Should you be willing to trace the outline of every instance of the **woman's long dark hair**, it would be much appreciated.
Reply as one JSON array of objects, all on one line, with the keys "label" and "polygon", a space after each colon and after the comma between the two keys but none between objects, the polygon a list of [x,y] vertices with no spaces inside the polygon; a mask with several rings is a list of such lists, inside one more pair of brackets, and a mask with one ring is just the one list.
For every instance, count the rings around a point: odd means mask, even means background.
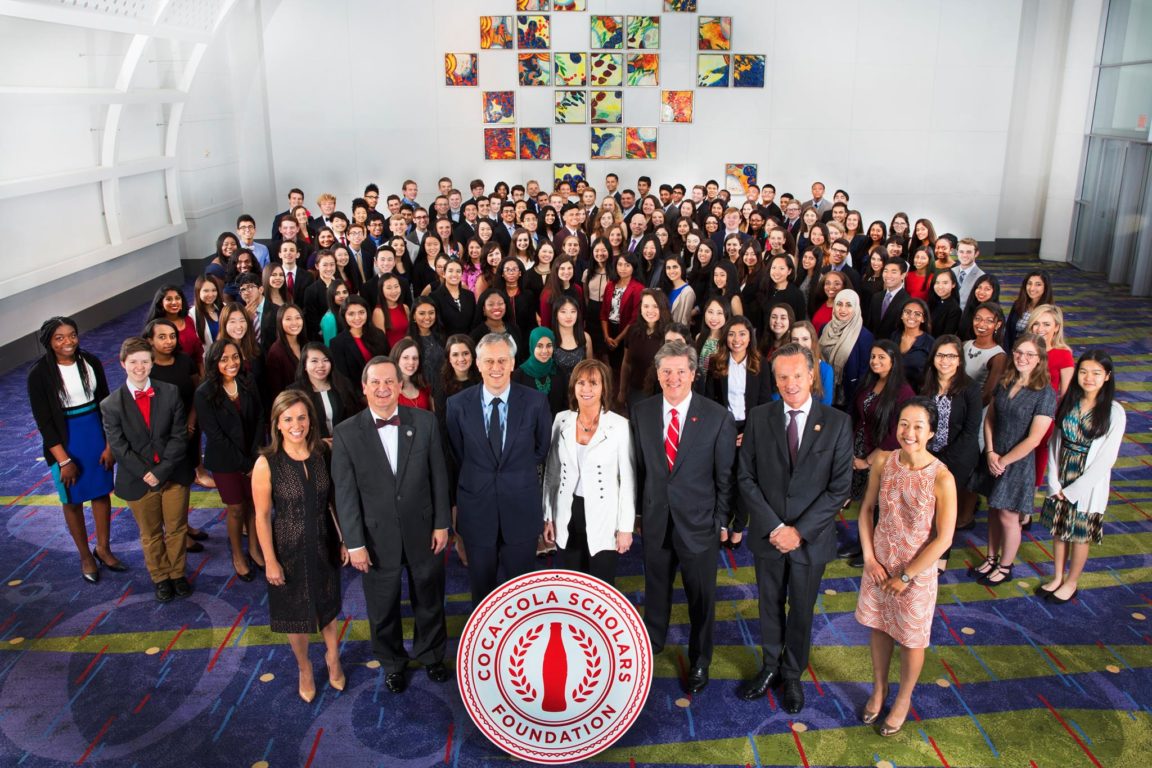
[{"label": "woman's long dark hair", "polygon": [[[316,352],[323,355],[332,363],[332,356],[328,347],[320,342],[310,342],[302,346],[301,354],[296,371],[296,377],[292,387],[311,393],[315,391],[307,372],[306,367],[308,352]],[[327,381],[345,406],[347,410],[356,410],[356,404],[360,401],[360,397],[349,380],[332,364]]]},{"label": "woman's long dark hair", "polygon": [[[903,363],[899,348],[894,342],[884,339],[873,342],[872,349],[880,349],[890,358],[891,368],[878,395],[878,401],[871,430],[874,444],[880,446],[889,433],[892,419],[896,412],[898,394],[905,382],[905,376]],[[858,388],[859,397],[863,397],[879,382],[879,377],[869,368]]]},{"label": "woman's long dark hair", "polygon": [[156,292],[152,301],[151,306],[144,322],[146,324],[156,319],[162,319],[167,317],[167,313],[163,307],[163,300],[165,295],[170,292],[177,293],[181,299],[181,309],[179,313],[179,317],[186,317],[189,309],[187,299],[181,286],[173,284],[167,284],[161,286]]},{"label": "woman's long dark hair", "polygon": [[560,331],[557,319],[558,310],[567,305],[573,306],[577,312],[577,319],[572,330],[578,346],[583,347],[585,340],[584,309],[576,298],[568,294],[562,293],[553,297],[551,301],[552,312],[551,319],[551,329],[555,336],[557,349],[560,347]]},{"label": "woman's long dark hair", "polygon": [[[67,398],[67,393],[57,363],[57,357],[51,346],[51,340],[56,330],[62,326],[71,327],[76,333],[79,339],[79,331],[77,323],[72,318],[63,316],[55,316],[44,322],[39,331],[38,338],[41,344],[45,349],[44,362],[54,383],[60,404],[64,404]],[[95,376],[84,357],[78,343],[74,356],[86,398],[90,398],[94,395],[92,387],[95,381]]]},{"label": "woman's long dark hair", "polygon": [[[1032,308],[1045,304],[1054,304],[1050,277],[1046,271],[1037,269],[1029,271],[1022,279],[1020,289],[1011,309],[1018,317]],[[1044,292],[1038,301],[1029,307],[1030,302],[1027,293],[1027,284],[1032,277],[1039,277],[1044,285]]]},{"label": "woman's long dark hair", "polygon": [[[209,399],[214,405],[223,405],[227,400],[227,396],[223,389],[223,382],[219,370],[219,363],[227,346],[235,347],[243,363],[243,353],[239,343],[229,337],[222,337],[215,340],[205,354],[204,364],[205,368],[204,382],[210,384]],[[235,380],[239,389],[247,390],[253,389],[254,385],[250,377],[241,366],[241,371]]]},{"label": "woman's long dark hair", "polygon": [[721,332],[720,346],[711,358],[709,375],[717,379],[727,377],[730,352],[727,342],[729,332],[736,326],[743,326],[749,333],[749,343],[746,353],[745,362],[748,374],[757,374],[761,371],[762,357],[757,345],[756,330],[752,324],[746,317],[739,315],[731,318],[725,325]]},{"label": "woman's long dark hair", "polygon": [[[441,367],[440,376],[445,397],[449,397],[474,384],[481,383],[482,378],[475,364],[475,344],[467,334],[454,334],[448,338],[444,346],[445,350],[445,357]],[[463,344],[467,346],[473,358],[468,374],[466,382],[459,382],[450,361],[451,348],[457,344]]]},{"label": "woman's long dark hair", "polygon": [[939,385],[938,376],[934,362],[938,352],[942,347],[950,345],[955,347],[957,354],[960,358],[957,370],[951,380],[947,391],[942,394],[952,397],[962,392],[972,382],[966,372],[963,357],[963,343],[957,335],[947,334],[936,339],[929,356],[929,363],[925,370],[921,394],[930,397],[935,397],[938,393]]},{"label": "woman's long dark hair", "polygon": [[1056,429],[1059,429],[1065,417],[1076,409],[1085,395],[1078,379],[1078,372],[1083,362],[1090,361],[1098,363],[1106,372],[1107,378],[1097,395],[1093,409],[1086,422],[1084,431],[1087,438],[1096,439],[1105,435],[1111,426],[1111,411],[1115,396],[1115,381],[1113,360],[1106,350],[1095,348],[1084,352],[1077,362],[1075,371],[1068,388],[1058,405],[1055,418]]}]

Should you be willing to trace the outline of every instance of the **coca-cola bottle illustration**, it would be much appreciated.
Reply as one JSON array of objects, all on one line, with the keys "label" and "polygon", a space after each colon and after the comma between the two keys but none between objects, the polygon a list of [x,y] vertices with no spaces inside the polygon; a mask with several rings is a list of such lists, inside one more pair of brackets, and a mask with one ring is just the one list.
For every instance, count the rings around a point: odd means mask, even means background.
[{"label": "coca-cola bottle illustration", "polygon": [[551,622],[548,642],[543,657],[542,672],[543,694],[541,708],[547,712],[563,712],[566,708],[566,697],[565,690],[568,668],[567,656],[562,637],[562,622]]}]

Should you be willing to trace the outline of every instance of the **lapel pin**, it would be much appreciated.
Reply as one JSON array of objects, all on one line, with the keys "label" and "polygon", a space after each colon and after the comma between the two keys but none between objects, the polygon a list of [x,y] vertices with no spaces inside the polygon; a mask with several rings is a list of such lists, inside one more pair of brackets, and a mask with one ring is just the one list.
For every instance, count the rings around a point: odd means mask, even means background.
[{"label": "lapel pin", "polygon": [[698,417],[690,417],[690,421],[694,423],[698,421]]},{"label": "lapel pin", "polygon": [[413,434],[411,430],[412,429],[407,429],[405,435],[406,433],[406,437],[411,438]]},{"label": "lapel pin", "polygon": [[813,431],[816,432],[820,432],[821,430],[821,425],[816,423],[813,427]]}]

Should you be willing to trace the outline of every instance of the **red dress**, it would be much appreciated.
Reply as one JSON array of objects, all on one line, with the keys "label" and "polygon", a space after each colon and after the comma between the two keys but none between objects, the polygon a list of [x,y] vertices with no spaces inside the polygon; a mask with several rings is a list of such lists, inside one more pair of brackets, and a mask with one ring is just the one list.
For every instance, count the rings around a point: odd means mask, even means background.
[{"label": "red dress", "polygon": [[822,303],[813,315],[812,320],[817,336],[819,336],[825,326],[829,323],[832,318],[832,307]]},{"label": "red dress", "polygon": [[390,348],[394,346],[403,338],[408,334],[409,321],[406,309],[403,305],[397,305],[399,306],[387,308],[389,325],[391,326],[386,332],[387,340]]},{"label": "red dress", "polygon": [[398,397],[398,404],[428,411],[432,410],[430,390],[427,388],[421,388],[418,393],[417,397],[413,399],[407,397],[401,392]]},{"label": "red dress", "polygon": [[198,368],[203,364],[204,346],[196,330],[195,322],[189,317],[183,318],[184,328],[178,330],[178,341],[180,351],[192,358]]},{"label": "red dress", "polygon": [[930,297],[934,280],[934,275],[930,272],[928,276],[921,276],[911,269],[905,277],[905,289],[910,296],[917,299],[928,302]]},{"label": "red dress", "polygon": [[[1075,364],[1074,357],[1070,349],[1054,348],[1048,352],[1048,366],[1050,377],[1050,383],[1059,401],[1060,393],[1060,374],[1062,370],[1073,368]],[[1046,472],[1048,460],[1048,443],[1056,423],[1053,422],[1035,451],[1036,482],[1038,486],[1043,487],[1046,480]]]}]

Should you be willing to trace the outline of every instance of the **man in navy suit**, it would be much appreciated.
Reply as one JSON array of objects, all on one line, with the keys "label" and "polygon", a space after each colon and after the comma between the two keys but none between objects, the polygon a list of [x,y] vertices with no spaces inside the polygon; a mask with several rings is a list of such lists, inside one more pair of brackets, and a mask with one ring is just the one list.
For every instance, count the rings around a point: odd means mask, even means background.
[{"label": "man in navy suit", "polygon": [[552,420],[547,397],[537,390],[510,382],[514,366],[513,343],[506,334],[488,334],[479,341],[475,357],[484,385],[467,389],[447,399],[446,424],[449,441],[459,469],[457,496],[457,528],[468,553],[470,587],[475,605],[499,585],[498,573],[502,566],[506,580],[534,570],[537,537],[543,532],[542,487],[538,469],[545,464],[550,446]]}]

